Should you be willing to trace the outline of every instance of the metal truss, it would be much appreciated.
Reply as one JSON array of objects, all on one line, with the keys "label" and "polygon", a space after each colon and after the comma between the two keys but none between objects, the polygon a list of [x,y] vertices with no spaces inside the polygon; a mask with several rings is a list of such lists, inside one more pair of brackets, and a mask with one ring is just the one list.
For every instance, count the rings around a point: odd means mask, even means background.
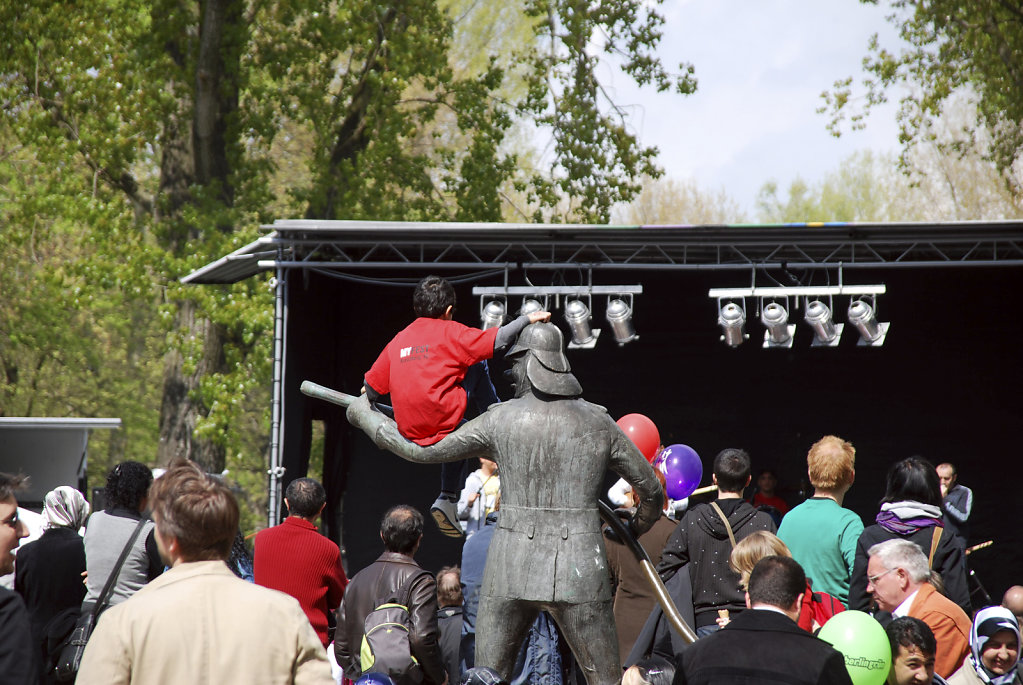
[{"label": "metal truss", "polygon": [[939,224],[802,224],[747,226],[629,226],[337,221],[293,220],[264,227],[270,234],[183,278],[186,283],[223,283],[237,281],[264,270],[319,269],[355,273],[373,269],[394,270],[474,270],[522,268],[536,269],[649,270],[746,269],[753,267],[828,268],[840,266],[846,268],[1022,266],[1023,262],[1023,222],[963,222]]}]

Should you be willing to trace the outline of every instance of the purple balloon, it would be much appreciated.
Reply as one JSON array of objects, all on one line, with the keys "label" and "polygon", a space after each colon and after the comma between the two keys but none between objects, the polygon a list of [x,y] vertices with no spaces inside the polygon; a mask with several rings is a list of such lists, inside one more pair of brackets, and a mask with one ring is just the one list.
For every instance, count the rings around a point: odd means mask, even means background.
[{"label": "purple balloon", "polygon": [[701,458],[691,447],[683,444],[674,444],[665,448],[659,457],[659,468],[665,477],[666,485],[666,495],[673,500],[678,500],[686,498],[696,490],[702,479],[703,470]]}]

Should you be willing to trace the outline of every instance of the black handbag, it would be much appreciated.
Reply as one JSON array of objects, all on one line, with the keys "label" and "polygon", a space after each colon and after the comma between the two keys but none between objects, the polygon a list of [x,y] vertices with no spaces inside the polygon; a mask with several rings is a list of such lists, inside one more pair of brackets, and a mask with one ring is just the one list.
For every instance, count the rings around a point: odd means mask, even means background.
[{"label": "black handbag", "polygon": [[122,551],[107,580],[96,603],[90,609],[80,613],[68,638],[60,645],[53,675],[60,682],[72,682],[76,678],[87,643],[92,633],[99,615],[106,607],[122,566],[148,519],[141,518]]}]

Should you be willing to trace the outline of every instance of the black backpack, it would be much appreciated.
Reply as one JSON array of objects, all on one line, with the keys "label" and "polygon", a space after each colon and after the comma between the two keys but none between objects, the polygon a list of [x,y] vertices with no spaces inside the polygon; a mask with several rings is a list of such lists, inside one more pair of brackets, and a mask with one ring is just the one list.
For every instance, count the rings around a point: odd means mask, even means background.
[{"label": "black backpack", "polygon": [[416,581],[431,574],[424,570],[411,576],[390,596],[366,616],[360,654],[360,668],[362,673],[382,673],[388,675],[396,685],[419,685],[423,680],[423,673],[420,665],[411,652],[410,635],[413,627],[409,613],[410,594]]}]

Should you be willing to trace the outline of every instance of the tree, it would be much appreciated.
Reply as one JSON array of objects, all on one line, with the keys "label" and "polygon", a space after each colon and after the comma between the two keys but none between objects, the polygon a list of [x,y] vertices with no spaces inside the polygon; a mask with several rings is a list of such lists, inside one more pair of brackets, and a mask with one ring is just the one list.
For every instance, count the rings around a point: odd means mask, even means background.
[{"label": "tree", "polygon": [[[925,136],[903,153],[901,166],[911,183],[912,203],[916,205],[918,219],[935,221],[966,220],[996,220],[1023,217],[1023,193],[1013,193],[1013,188],[1020,188],[1023,177],[1019,168],[1001,173],[988,154],[993,143],[984,126],[970,129],[977,116],[974,99],[967,94],[961,93],[947,99],[942,106],[940,116],[925,122]],[[1010,184],[1004,183],[1008,176]]]},{"label": "tree", "polygon": [[641,146],[628,128],[626,113],[608,96],[596,76],[600,52],[616,60],[621,71],[641,85],[652,85],[660,91],[672,90],[683,95],[694,92],[697,84],[692,65],[680,64],[678,74],[669,73],[653,53],[660,39],[663,19],[656,11],[657,3],[646,3],[639,0],[604,0],[596,3],[579,0],[525,0],[526,15],[536,18],[537,47],[528,57],[528,95],[518,111],[551,133],[554,161],[550,177],[532,177],[541,206],[553,207],[558,193],[569,199],[569,207],[562,218],[591,222],[607,222],[614,204],[628,201],[640,191],[640,178],[644,175],[656,178],[661,172],[654,162],[658,149]]},{"label": "tree", "polygon": [[[909,166],[903,167],[893,155],[878,155],[868,151],[855,153],[842,161],[838,167],[812,186],[797,178],[792,182],[784,199],[780,197],[777,184],[771,181],[763,185],[758,196],[758,220],[765,223],[791,223],[841,221],[854,222],[882,222],[992,220],[1023,217],[1021,202],[1009,192],[993,164],[974,151],[955,155],[946,154],[937,143],[925,142],[913,146],[903,155]],[[960,131],[956,119],[946,115],[929,125],[944,130],[932,132],[938,142]]]},{"label": "tree", "polygon": [[681,181],[669,178],[652,179],[648,177],[642,180],[642,192],[630,203],[615,210],[614,219],[615,223],[636,224],[688,224],[692,225],[742,223],[747,220],[738,203],[722,189],[712,192],[701,190],[693,179]]},{"label": "tree", "polygon": [[[837,82],[831,92],[823,94],[825,105],[820,111],[831,113],[831,131],[838,136],[847,117],[854,129],[863,127],[865,114],[875,105],[886,101],[888,92],[894,87],[903,86],[899,116],[902,142],[907,150],[912,144],[928,140],[927,120],[940,115],[942,105],[957,92],[972,91],[977,97],[976,118],[967,124],[968,132],[984,128],[991,135],[990,158],[1020,194],[1019,177],[1010,173],[1023,148],[1023,9],[1016,3],[999,0],[981,0],[965,3],[954,0],[891,0],[892,13],[888,21],[898,28],[907,47],[897,54],[880,45],[876,33],[870,42],[868,55],[864,60],[863,101],[859,104],[854,95],[851,77]],[[860,0],[875,5],[878,0]]]},{"label": "tree", "polygon": [[[596,4],[531,0],[525,6],[534,38],[517,52],[472,60],[452,48],[454,22],[431,0],[321,2],[314,0],[257,3],[240,0],[107,0],[70,4],[30,0],[0,5],[2,134],[43,179],[10,197],[3,216],[28,240],[39,218],[67,230],[69,246],[50,254],[53,274],[71,263],[88,275],[104,274],[95,296],[110,297],[126,283],[139,290],[132,303],[151,307],[164,361],[156,462],[187,456],[217,473],[253,444],[242,433],[269,375],[270,293],[255,279],[228,287],[182,287],[179,277],[255,238],[257,226],[278,213],[320,218],[500,220],[511,186],[535,207],[535,219],[567,202],[571,217],[606,220],[612,203],[632,197],[639,173],[655,173],[652,149],[643,149],[628,131],[626,117],[602,94],[593,53],[599,47],[639,82],[689,93],[695,86],[690,71],[673,78],[653,56],[661,19],[649,2],[610,0]],[[548,173],[521,170],[505,135],[523,116],[550,131],[555,151]],[[34,362],[25,340],[8,338],[0,352],[22,372]],[[51,332],[55,349],[66,345],[53,330],[62,323],[40,319],[39,330]],[[85,362],[74,362],[67,374],[88,374]],[[152,330],[146,325],[118,335]]]},{"label": "tree", "polygon": [[777,183],[771,180],[762,186],[757,198],[758,220],[765,223],[790,223],[848,221],[868,221],[872,222],[912,220],[911,211],[905,203],[898,203],[895,198],[910,187],[910,181],[899,173],[894,159],[867,151],[853,154],[843,160],[837,169],[827,174],[813,187],[797,176],[789,186],[786,199],[780,199]]}]

